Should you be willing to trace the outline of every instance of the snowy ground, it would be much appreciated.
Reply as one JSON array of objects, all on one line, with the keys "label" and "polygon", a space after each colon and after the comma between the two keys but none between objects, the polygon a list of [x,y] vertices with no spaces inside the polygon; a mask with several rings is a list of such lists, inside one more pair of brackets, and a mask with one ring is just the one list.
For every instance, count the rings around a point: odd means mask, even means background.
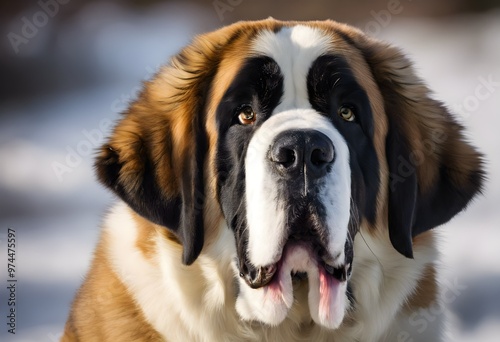
[{"label": "snowy ground", "polygon": [[[115,120],[136,92],[141,79],[149,77],[159,64],[185,44],[194,33],[206,28],[207,22],[191,9],[161,7],[139,16],[122,9],[113,12],[117,17],[110,19],[107,10],[95,6],[81,15],[80,21],[68,23],[60,38],[62,42],[78,41],[92,51],[96,72],[108,74],[109,81],[100,86],[20,103],[0,104],[0,110],[9,114],[0,127],[0,255],[6,255],[6,231],[8,227],[15,229],[17,236],[18,321],[16,336],[6,334],[4,318],[0,319],[0,341],[56,341],[61,333],[71,299],[88,266],[92,250],[98,236],[100,218],[112,201],[111,196],[94,181],[90,149],[98,146],[108,129],[104,127],[106,120]],[[489,179],[484,197],[479,199],[464,213],[442,228],[446,239],[443,251],[446,266],[445,285],[454,295],[449,298],[454,314],[453,341],[497,342],[500,335],[500,212],[500,179],[494,176],[500,173],[499,147],[500,107],[500,12],[483,15],[443,21],[405,20],[396,17],[376,35],[401,46],[415,62],[422,77],[427,80],[437,97],[451,106],[468,129],[470,139],[488,156]],[[0,270],[0,314],[4,317],[6,300],[5,282],[6,270],[3,265]],[[58,177],[54,171],[54,163],[69,164],[71,170]],[[85,35],[82,25],[92,20],[99,34]],[[489,91],[478,96],[478,88],[487,79],[493,80]],[[55,58],[65,58],[65,51],[56,51]],[[80,150],[79,157],[71,156],[72,151]],[[186,10],[192,18],[186,21]]]}]

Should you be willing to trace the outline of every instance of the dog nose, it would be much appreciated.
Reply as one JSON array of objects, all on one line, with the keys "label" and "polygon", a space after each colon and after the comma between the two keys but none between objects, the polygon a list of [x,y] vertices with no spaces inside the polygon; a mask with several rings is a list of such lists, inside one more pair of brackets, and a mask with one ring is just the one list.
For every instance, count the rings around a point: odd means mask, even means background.
[{"label": "dog nose", "polygon": [[284,175],[295,176],[303,175],[309,178],[319,178],[325,175],[329,166],[333,163],[335,156],[333,143],[326,135],[318,131],[312,130],[293,130],[280,133],[275,139],[271,146],[269,158],[276,169]]}]

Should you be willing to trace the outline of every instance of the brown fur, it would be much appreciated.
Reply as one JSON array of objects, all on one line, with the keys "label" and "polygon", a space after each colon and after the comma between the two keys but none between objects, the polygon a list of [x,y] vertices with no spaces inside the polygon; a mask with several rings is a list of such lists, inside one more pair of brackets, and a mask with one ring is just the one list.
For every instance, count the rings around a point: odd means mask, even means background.
[{"label": "brown fur", "polygon": [[416,312],[419,308],[428,308],[434,305],[439,305],[439,295],[437,275],[435,267],[431,265],[432,266],[428,266],[421,278],[414,293],[408,300],[404,308],[407,312],[412,313]]},{"label": "brown fur", "polygon": [[77,294],[64,331],[62,342],[87,341],[91,342],[108,341],[164,341],[145,319],[141,311],[132,298],[128,290],[110,267],[105,249],[107,238],[104,234],[99,245],[95,251],[91,269]]}]

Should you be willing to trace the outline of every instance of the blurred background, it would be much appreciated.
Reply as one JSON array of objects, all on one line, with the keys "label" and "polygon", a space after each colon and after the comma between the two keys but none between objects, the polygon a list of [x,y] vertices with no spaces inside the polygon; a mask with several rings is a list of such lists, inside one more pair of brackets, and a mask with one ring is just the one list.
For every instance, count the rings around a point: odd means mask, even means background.
[{"label": "blurred background", "polygon": [[[487,155],[489,178],[484,195],[473,203],[468,210],[440,229],[445,237],[443,277],[445,297],[452,311],[451,341],[498,342],[500,334],[500,207],[500,162],[498,150],[500,146],[500,6],[500,1],[431,0],[297,1],[232,0],[198,1],[105,1],[42,0],[34,1],[1,2],[0,11],[0,341],[57,341],[60,337],[73,295],[85,275],[98,234],[101,217],[115,199],[97,183],[92,170],[93,152],[103,141],[112,124],[140,90],[141,81],[148,78],[195,35],[244,19],[260,19],[272,16],[278,19],[333,19],[357,26],[374,36],[400,46],[416,64],[419,73],[436,93],[435,97],[447,103],[468,130],[468,138]],[[7,332],[7,231],[10,227],[16,231],[17,324],[15,336]],[[431,321],[440,311],[415,313]]]}]

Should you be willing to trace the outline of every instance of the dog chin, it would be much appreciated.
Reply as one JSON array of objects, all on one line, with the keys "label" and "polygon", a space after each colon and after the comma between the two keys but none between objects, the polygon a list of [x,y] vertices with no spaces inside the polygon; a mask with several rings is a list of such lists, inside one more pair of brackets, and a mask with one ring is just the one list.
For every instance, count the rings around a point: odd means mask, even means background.
[{"label": "dog chin", "polygon": [[279,325],[285,320],[294,302],[292,278],[294,274],[307,274],[309,285],[308,301],[311,318],[318,324],[330,329],[337,329],[342,322],[348,305],[347,291],[347,274],[350,270],[350,265],[342,266],[345,271],[340,277],[338,269],[334,270],[320,261],[308,245],[297,243],[285,245],[282,257],[278,263],[276,273],[267,285],[257,288],[251,288],[243,279],[239,277],[239,287],[240,291],[236,303],[236,309],[243,320],[258,321],[273,326]]}]

